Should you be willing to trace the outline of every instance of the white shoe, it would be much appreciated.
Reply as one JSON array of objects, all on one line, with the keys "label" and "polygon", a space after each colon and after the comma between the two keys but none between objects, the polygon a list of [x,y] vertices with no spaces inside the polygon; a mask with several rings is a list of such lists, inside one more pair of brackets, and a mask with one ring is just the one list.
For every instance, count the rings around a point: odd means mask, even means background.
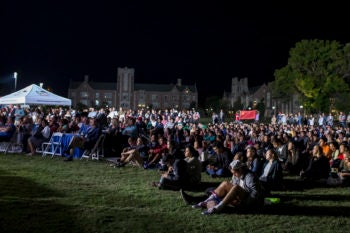
[{"label": "white shoe", "polygon": [[220,212],[217,208],[213,207],[208,209],[207,210],[202,212],[203,215],[210,215],[215,214]]}]

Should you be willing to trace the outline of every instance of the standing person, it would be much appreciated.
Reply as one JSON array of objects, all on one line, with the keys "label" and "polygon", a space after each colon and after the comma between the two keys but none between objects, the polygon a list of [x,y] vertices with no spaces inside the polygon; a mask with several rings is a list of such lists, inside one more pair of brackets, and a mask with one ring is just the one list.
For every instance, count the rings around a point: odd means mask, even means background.
[{"label": "standing person", "polygon": [[220,122],[218,123],[223,123],[225,119],[225,114],[223,110],[224,109],[221,109],[219,115],[219,120]]},{"label": "standing person", "polygon": [[106,128],[108,126],[108,122],[107,115],[104,108],[100,108],[100,109],[96,115],[96,123],[99,128],[102,129]]},{"label": "standing person", "polygon": [[17,126],[19,125],[20,121],[21,118],[25,116],[25,113],[23,109],[20,105],[16,105],[15,107],[15,111],[14,114],[15,118],[14,125]]},{"label": "standing person", "polygon": [[[207,199],[196,204],[191,207],[194,208],[206,208],[207,210],[201,213],[205,215],[216,214],[221,212],[229,205],[233,206],[237,208],[250,209],[258,209],[262,206],[263,202],[263,198],[261,186],[257,176],[248,169],[247,165],[239,160],[233,160],[230,165],[230,170],[233,175],[231,181],[223,181],[211,194]],[[191,198],[193,198],[182,190],[180,190],[183,198],[186,203],[191,203]]]}]

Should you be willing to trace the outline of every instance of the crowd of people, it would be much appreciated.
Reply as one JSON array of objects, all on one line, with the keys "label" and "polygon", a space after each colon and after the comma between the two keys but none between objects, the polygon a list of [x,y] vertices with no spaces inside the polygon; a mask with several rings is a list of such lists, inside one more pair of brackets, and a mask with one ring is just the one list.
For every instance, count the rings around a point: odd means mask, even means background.
[{"label": "crowd of people", "polygon": [[[204,208],[203,214],[212,214],[219,213],[228,206],[251,208],[259,208],[263,203],[263,198],[275,190],[284,190],[284,175],[292,175],[300,177],[300,182],[322,182],[331,184],[331,180],[338,180],[338,185],[349,185],[350,169],[349,155],[350,131],[349,122],[343,113],[339,113],[339,124],[334,124],[334,118],[330,119],[331,114],[319,114],[316,121],[314,116],[303,116],[299,113],[288,117],[280,113],[272,117],[271,123],[260,123],[256,121],[249,123],[232,121],[222,113],[216,115],[219,117],[207,125],[201,124],[199,112],[193,110],[146,110],[102,109],[79,112],[72,109],[66,110],[62,108],[34,109],[23,109],[19,106],[2,107],[0,134],[0,141],[10,140],[15,132],[19,133],[24,153],[32,157],[41,143],[48,141],[53,132],[74,133],[66,151],[66,161],[73,161],[73,148],[91,149],[101,134],[105,134],[105,156],[119,157],[114,166],[119,168],[130,164],[141,169],[159,169],[162,173],[158,181],[153,182],[152,186],[162,189],[181,190],[182,197],[194,208]],[[208,196],[194,204],[195,198],[190,196],[185,191],[200,186],[202,175],[207,175],[215,179],[219,177],[232,177],[231,181],[225,181],[210,191]]]}]

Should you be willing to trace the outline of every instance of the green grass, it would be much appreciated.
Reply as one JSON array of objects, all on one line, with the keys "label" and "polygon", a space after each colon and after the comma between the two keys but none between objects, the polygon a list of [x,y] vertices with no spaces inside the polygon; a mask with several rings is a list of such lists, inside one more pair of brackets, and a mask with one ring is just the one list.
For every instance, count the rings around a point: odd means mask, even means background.
[{"label": "green grass", "polygon": [[[81,232],[207,232],[309,232],[346,232],[350,226],[348,218],[350,211],[350,188],[303,188],[296,186],[289,191],[284,191],[273,193],[281,196],[282,204],[267,206],[265,210],[258,214],[248,213],[239,213],[223,214],[212,216],[202,216],[199,210],[194,210],[184,204],[178,192],[161,190],[151,187],[150,182],[159,180],[159,173],[154,170],[144,170],[132,167],[112,168],[106,161],[85,161],[63,162],[61,158],[43,158],[39,156],[29,157],[22,155],[0,155],[0,232]],[[214,180],[203,174],[203,181],[210,182],[215,186],[220,180]],[[195,195],[199,195],[203,192],[189,192]],[[293,176],[287,181],[294,182]]]}]

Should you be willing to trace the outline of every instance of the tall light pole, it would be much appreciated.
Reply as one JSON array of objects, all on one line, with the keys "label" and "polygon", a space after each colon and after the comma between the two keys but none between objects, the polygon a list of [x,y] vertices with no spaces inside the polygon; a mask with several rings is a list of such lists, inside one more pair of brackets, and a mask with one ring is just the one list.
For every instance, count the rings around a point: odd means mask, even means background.
[{"label": "tall light pole", "polygon": [[17,84],[17,79],[18,73],[16,72],[14,72],[15,86],[15,90],[16,92]]}]

